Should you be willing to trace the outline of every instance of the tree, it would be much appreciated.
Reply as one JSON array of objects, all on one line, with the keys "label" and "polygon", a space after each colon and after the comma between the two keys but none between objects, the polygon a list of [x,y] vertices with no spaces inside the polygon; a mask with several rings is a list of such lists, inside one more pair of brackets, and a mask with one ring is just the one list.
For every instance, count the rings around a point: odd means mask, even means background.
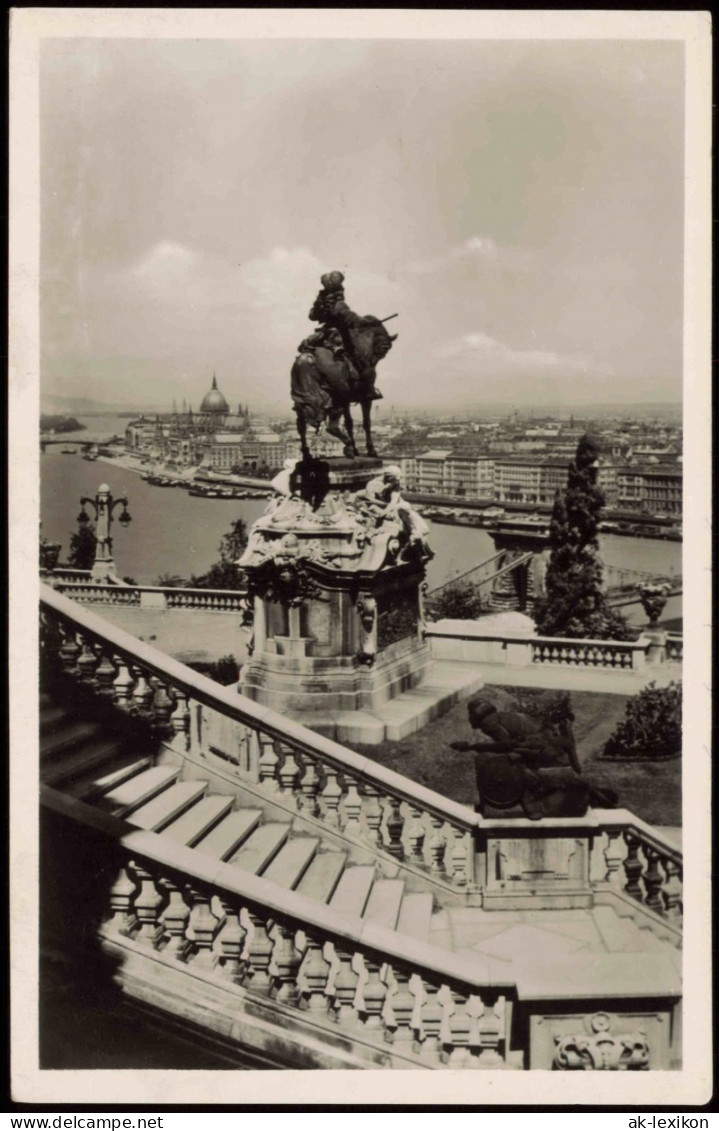
[{"label": "tree", "polygon": [[653,680],[648,686],[627,701],[624,718],[620,721],[604,747],[603,757],[614,759],[649,760],[676,756],[681,752],[682,738],[682,686],[680,682],[672,682],[660,689]]},{"label": "tree", "polygon": [[186,586],[186,580],[178,575],[164,572],[157,577],[154,584],[159,587],[166,588],[181,588]]},{"label": "tree", "polygon": [[70,537],[68,563],[71,567],[83,570],[90,570],[95,562],[96,544],[95,526],[90,522],[83,524],[78,524],[78,530]]},{"label": "tree", "polygon": [[191,583],[194,587],[209,589],[241,589],[245,586],[244,572],[235,564],[243,553],[247,543],[247,530],[245,522],[240,517],[232,525],[229,530],[222,538],[218,548],[220,555],[219,561],[213,564],[206,574],[191,578]]},{"label": "tree", "polygon": [[545,579],[545,597],[538,601],[535,608],[535,619],[539,633],[548,636],[625,640],[633,636],[623,617],[608,606],[603,589],[603,568],[599,550],[598,531],[599,517],[605,501],[603,493],[597,484],[599,445],[591,436],[585,435],[579,441],[575,459],[569,466],[566,490],[557,490],[550,525],[550,556]]}]

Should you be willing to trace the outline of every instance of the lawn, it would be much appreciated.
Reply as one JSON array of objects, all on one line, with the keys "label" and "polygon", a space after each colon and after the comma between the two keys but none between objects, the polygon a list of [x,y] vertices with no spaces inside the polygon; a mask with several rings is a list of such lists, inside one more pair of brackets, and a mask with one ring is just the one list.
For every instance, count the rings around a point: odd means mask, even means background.
[{"label": "lawn", "polygon": [[[681,826],[681,757],[664,761],[620,763],[598,759],[604,744],[623,714],[627,697],[604,693],[572,692],[572,703],[575,716],[574,730],[580,761],[586,774],[600,786],[610,787],[618,793],[620,806],[629,809],[650,824]],[[473,806],[477,799],[472,755],[451,750],[450,742],[459,740],[470,741],[474,737],[467,719],[466,703],[459,703],[441,718],[401,741],[387,741],[376,746],[356,746],[358,751],[423,785],[461,803]],[[509,709],[515,706],[511,688],[486,686],[482,693],[500,709]]]}]

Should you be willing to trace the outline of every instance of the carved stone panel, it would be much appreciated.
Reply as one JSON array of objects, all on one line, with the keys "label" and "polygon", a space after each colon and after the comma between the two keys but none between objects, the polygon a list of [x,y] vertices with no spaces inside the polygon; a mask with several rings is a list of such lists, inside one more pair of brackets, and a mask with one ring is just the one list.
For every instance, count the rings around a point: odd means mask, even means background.
[{"label": "carved stone panel", "polygon": [[378,602],[377,629],[377,645],[380,650],[402,639],[416,635],[418,630],[419,618],[418,599],[416,590],[408,593],[396,592],[382,595]]}]

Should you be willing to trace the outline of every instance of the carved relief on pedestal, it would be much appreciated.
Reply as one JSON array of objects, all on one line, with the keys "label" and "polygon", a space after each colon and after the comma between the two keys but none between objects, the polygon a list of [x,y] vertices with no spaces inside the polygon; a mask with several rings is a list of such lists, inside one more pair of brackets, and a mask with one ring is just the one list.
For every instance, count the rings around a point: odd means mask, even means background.
[{"label": "carved relief on pedestal", "polygon": [[374,597],[366,593],[360,595],[357,600],[355,606],[359,618],[361,630],[361,644],[356,658],[359,663],[370,666],[374,663],[376,651],[375,637],[375,629],[377,621],[377,603]]},{"label": "carved relief on pedestal", "polygon": [[[555,1035],[555,1048],[553,1068],[563,1070],[648,1070],[650,1066],[650,1049],[645,1033],[640,1031],[612,1033],[613,1019],[606,1012],[598,1012],[588,1019],[587,1028],[590,1032],[579,1034]],[[616,1018],[613,1023],[619,1023]]]}]

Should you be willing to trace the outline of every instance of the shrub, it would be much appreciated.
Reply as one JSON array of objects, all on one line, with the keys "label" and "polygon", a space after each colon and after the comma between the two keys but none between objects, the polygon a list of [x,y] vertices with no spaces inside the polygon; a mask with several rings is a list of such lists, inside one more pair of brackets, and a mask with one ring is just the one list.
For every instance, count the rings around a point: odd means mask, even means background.
[{"label": "shrub", "polygon": [[471,583],[458,583],[446,587],[434,597],[430,596],[426,602],[426,611],[428,619],[434,621],[445,618],[454,619],[477,619],[485,610],[485,604],[483,599]]},{"label": "shrub", "polygon": [[604,746],[603,757],[612,759],[651,760],[677,756],[681,751],[682,729],[682,686],[680,682],[672,682],[666,687],[660,688],[653,682],[627,702],[624,716]]}]

